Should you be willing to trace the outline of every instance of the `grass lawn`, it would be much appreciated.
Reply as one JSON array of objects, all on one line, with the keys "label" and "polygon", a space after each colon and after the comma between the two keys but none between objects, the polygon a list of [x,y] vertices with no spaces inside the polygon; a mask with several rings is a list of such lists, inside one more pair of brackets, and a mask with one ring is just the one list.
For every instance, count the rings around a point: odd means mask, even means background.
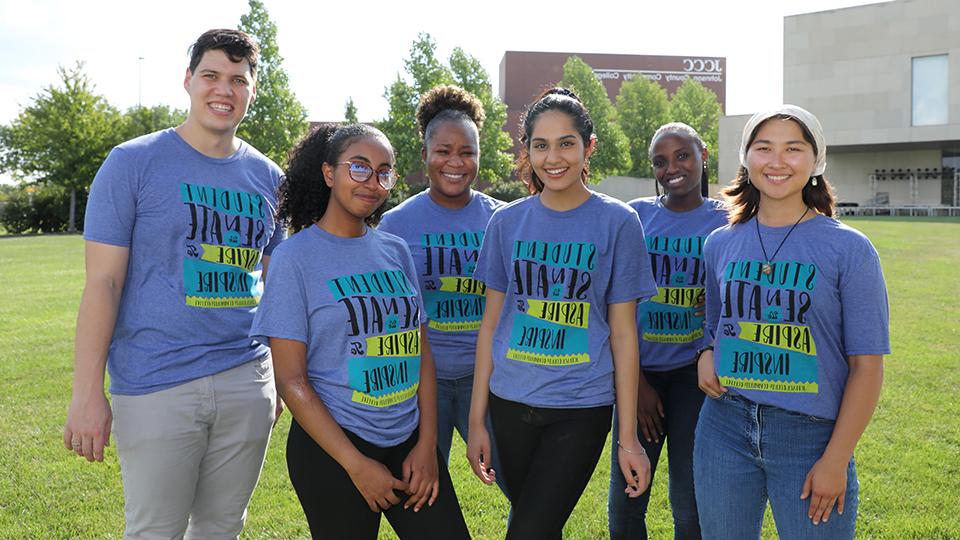
[{"label": "grass lawn", "polygon": [[[845,221],[869,235],[881,254],[889,290],[893,352],[886,362],[886,382],[879,408],[857,450],[861,495],[858,538],[960,539],[960,431],[960,323],[960,219],[849,218]],[[120,538],[123,532],[122,492],[116,455],[111,447],[103,464],[88,464],[62,448],[61,435],[71,388],[73,332],[83,278],[83,243],[79,236],[0,237],[0,281],[6,288],[0,307],[0,472],[0,538]],[[308,538],[307,527],[285,471],[284,451],[289,415],[285,415],[273,438],[261,480],[251,505],[244,538]],[[464,445],[456,439],[451,473],[470,529],[475,538],[502,538],[507,510],[503,496],[473,478],[464,458]],[[566,529],[566,538],[593,539],[606,537],[606,488],[609,463],[609,447]],[[672,526],[666,496],[665,474],[656,479],[648,520],[652,538],[672,538]],[[776,538],[772,522],[768,519],[763,538]],[[380,537],[394,538],[386,525]]]}]

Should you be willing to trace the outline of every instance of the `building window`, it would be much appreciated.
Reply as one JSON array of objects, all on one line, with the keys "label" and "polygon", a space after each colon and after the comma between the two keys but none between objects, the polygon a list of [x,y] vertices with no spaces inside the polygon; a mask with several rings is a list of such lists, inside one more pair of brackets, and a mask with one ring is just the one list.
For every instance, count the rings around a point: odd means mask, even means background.
[{"label": "building window", "polygon": [[912,125],[916,126],[937,125],[948,124],[948,55],[943,55],[918,57],[912,59]]}]

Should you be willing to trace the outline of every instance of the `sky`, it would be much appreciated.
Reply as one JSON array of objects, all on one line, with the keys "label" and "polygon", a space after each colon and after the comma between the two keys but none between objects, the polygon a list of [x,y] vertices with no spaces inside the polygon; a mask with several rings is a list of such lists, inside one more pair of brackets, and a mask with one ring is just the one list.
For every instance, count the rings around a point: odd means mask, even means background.
[{"label": "sky", "polygon": [[[522,2],[501,0],[439,4],[416,1],[265,0],[265,6],[278,28],[278,43],[293,91],[308,110],[310,120],[341,120],[347,99],[354,99],[361,122],[382,119],[388,110],[383,91],[403,70],[403,62],[419,32],[429,33],[437,43],[437,56],[445,61],[456,46],[478,59],[489,73],[496,90],[500,60],[506,50],[725,57],[727,86],[726,114],[744,114],[782,102],[783,16],[874,3],[862,0],[744,0],[733,2],[686,0],[655,2],[647,0]],[[121,109],[162,104],[185,109],[190,103],[181,83],[188,60],[187,48],[205,29],[236,26],[248,7],[247,0],[170,0],[145,2],[140,0],[0,0],[0,111],[0,124],[7,124],[47,86],[58,83],[58,66],[71,67],[79,60],[100,94]]]}]

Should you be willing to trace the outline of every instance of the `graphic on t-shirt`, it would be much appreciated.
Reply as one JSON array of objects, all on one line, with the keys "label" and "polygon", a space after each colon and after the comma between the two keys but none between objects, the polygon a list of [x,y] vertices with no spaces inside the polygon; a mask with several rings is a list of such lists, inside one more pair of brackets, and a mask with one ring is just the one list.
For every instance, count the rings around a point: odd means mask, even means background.
[{"label": "graphic on t-shirt", "polygon": [[204,308],[247,307],[257,305],[261,295],[260,272],[255,270],[261,259],[262,249],[269,240],[266,219],[266,201],[261,194],[227,190],[198,184],[180,183],[181,202],[189,209],[189,219],[184,268],[185,301],[187,305]]},{"label": "graphic on t-shirt", "polygon": [[792,261],[779,261],[772,263],[773,272],[764,275],[762,261],[735,261],[728,264],[722,275],[720,325],[718,337],[719,357],[715,360],[719,379],[722,385],[751,390],[800,393],[818,393],[818,375],[815,344],[807,319],[819,271],[815,264]]},{"label": "graphic on t-shirt", "polygon": [[590,303],[586,301],[592,283],[590,274],[596,267],[597,249],[595,244],[587,242],[552,242],[516,240],[511,255],[513,270],[512,284],[517,302],[506,358],[518,361],[553,366],[573,365],[590,362],[588,332]]},{"label": "graphic on t-shirt", "polygon": [[356,403],[381,408],[402,402],[415,396],[418,388],[420,368],[420,309],[417,294],[401,270],[392,269],[344,276],[328,280],[327,284],[335,300],[343,306],[346,312],[346,329],[350,346],[347,359],[349,384],[353,391],[351,400]]},{"label": "graphic on t-shirt", "polygon": [[421,275],[424,283],[423,292],[429,328],[443,332],[458,332],[478,329],[482,318],[485,300],[485,284],[472,278],[484,236],[484,231],[449,233],[428,233],[422,235],[421,241],[424,257],[424,264]]},{"label": "graphic on t-shirt", "polygon": [[657,295],[640,304],[639,315],[642,332],[641,339],[649,342],[664,343],[691,343],[703,337],[704,315],[696,316],[694,307],[704,290],[705,277],[702,259],[703,236],[672,237],[668,236],[645,236],[646,245],[658,291]]}]

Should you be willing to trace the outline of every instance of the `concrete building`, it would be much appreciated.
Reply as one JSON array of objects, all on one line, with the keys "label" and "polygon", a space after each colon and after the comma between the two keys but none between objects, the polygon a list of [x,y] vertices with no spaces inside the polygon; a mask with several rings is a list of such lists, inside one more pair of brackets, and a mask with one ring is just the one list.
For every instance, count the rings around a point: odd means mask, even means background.
[{"label": "concrete building", "polygon": [[[826,175],[837,188],[839,202],[864,206],[960,206],[956,171],[960,170],[960,10],[955,0],[897,0],[887,2],[785,17],[784,24],[784,102],[802,106],[817,115],[823,125],[828,146],[828,163]],[[719,135],[719,171],[722,182],[734,178],[739,162],[737,153],[743,126],[750,115],[722,117]]]}]

